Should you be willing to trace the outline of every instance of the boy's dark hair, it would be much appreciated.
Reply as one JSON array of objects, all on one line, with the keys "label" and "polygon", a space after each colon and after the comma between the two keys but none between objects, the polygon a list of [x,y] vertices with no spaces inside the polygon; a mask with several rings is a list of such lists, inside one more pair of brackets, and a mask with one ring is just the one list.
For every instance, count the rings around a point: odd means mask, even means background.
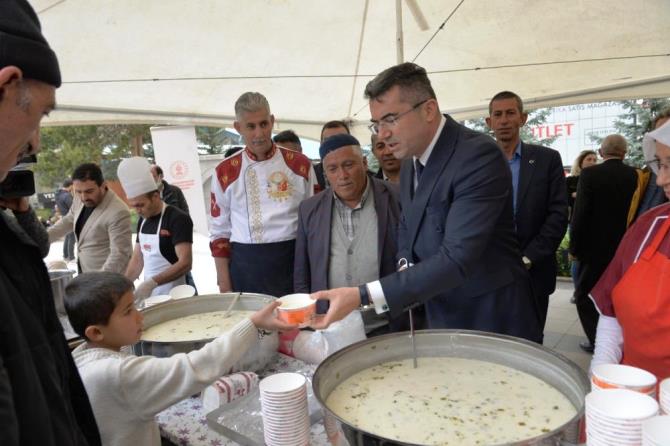
[{"label": "boy's dark hair", "polygon": [[104,181],[103,175],[101,170],[99,166],[94,163],[84,163],[77,167],[74,171],[72,175],[72,180],[85,181],[93,180],[100,187]]},{"label": "boy's dark hair", "polygon": [[301,146],[300,138],[298,136],[293,130],[288,129],[283,131],[279,133],[274,136],[273,141],[276,143],[290,142]]},{"label": "boy's dark hair", "polygon": [[69,283],[65,289],[64,304],[69,320],[75,332],[84,338],[86,327],[93,325],[106,325],[109,321],[111,315],[122,296],[133,289],[133,283],[123,275],[118,273],[100,271],[80,274]]},{"label": "boy's dark hair", "polygon": [[164,175],[164,173],[162,169],[159,165],[155,164],[154,163],[155,170],[157,175]]},{"label": "boy's dark hair", "polygon": [[378,98],[396,86],[400,87],[402,100],[409,102],[418,102],[422,100],[433,99],[437,99],[429,79],[426,70],[422,67],[413,63],[407,62],[388,68],[380,73],[366,85],[364,93],[365,98],[371,101]]}]

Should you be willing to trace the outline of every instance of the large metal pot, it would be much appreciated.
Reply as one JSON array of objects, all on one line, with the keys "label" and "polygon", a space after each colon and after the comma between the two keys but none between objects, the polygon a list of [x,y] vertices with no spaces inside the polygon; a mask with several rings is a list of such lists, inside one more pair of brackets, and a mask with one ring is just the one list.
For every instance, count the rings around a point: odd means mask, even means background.
[{"label": "large metal pot", "polygon": [[65,293],[65,288],[72,279],[75,272],[71,270],[66,269],[64,270],[55,270],[49,271],[50,282],[55,305],[58,314],[62,315],[66,314],[63,301]]},{"label": "large metal pot", "polygon": [[[578,441],[580,424],[584,415],[584,397],[589,391],[590,384],[586,374],[574,363],[552,350],[518,338],[475,331],[459,330],[426,330],[416,332],[417,357],[454,357],[483,360],[511,367],[530,374],[548,383],[564,394],[576,408],[577,414],[570,421],[550,432],[537,437],[527,439],[512,444],[525,446],[538,445],[567,445]],[[361,341],[337,352],[325,359],[316,370],[313,379],[314,393],[326,412],[340,421],[344,433],[351,446],[392,445],[408,445],[403,443],[364,431],[348,423],[330,411],[326,404],[326,400],[335,387],[353,374],[384,362],[410,358],[412,354],[410,340],[407,332],[390,334]]]},{"label": "large metal pot", "polygon": [[[221,294],[202,295],[189,298],[169,301],[142,310],[144,321],[143,325],[145,329],[166,321],[195,314],[226,310],[238,293],[225,293]],[[167,357],[179,353],[187,353],[200,348],[213,339],[211,338],[192,341],[168,342],[141,341],[133,346],[134,353],[138,355],[150,355],[160,357]],[[265,337],[258,343],[234,366],[232,370],[256,370],[265,366],[267,361],[278,348],[278,335],[274,333]],[[275,299],[271,296],[252,293],[242,293],[232,310],[257,311]]]}]

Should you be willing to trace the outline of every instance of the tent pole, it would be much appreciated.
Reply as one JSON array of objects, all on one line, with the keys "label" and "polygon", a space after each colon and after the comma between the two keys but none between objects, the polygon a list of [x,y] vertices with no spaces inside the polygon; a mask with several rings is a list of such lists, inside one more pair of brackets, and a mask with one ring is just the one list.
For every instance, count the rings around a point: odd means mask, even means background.
[{"label": "tent pole", "polygon": [[404,62],[404,46],[403,37],[402,14],[402,0],[396,0],[395,4],[396,8],[396,51],[397,59],[395,63],[400,64]]}]

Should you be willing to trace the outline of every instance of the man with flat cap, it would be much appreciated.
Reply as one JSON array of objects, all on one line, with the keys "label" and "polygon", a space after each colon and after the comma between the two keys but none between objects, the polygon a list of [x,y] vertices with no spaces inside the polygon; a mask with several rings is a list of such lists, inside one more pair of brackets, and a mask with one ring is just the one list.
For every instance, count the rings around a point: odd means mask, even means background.
[{"label": "man with flat cap", "polygon": [[[0,371],[0,445],[80,446],[100,444],[99,432],[84,388],[69,351],[56,311],[48,274],[38,247],[34,241],[23,232],[14,229],[4,212],[0,212]],[[41,119],[55,108],[55,91],[61,83],[58,61],[42,34],[37,16],[26,0],[0,1],[0,181],[4,181],[10,170],[21,158],[39,152],[39,126]],[[14,214],[29,211],[18,202]]]},{"label": "man with flat cap", "polygon": [[532,297],[528,273],[522,262],[513,219],[511,174],[503,155],[493,140],[461,125],[447,115],[443,115],[425,69],[413,63],[404,63],[385,70],[367,84],[365,94],[369,101],[372,122],[370,128],[398,159],[406,159],[401,169],[400,191],[402,216],[399,227],[399,271],[356,287],[344,287],[316,293],[315,298],[330,300],[330,307],[324,319],[315,323],[314,328],[321,328],[344,317],[362,304],[372,303],[378,311],[397,316],[411,309],[425,304],[428,327],[479,330],[515,336],[538,342],[542,338],[538,311]]},{"label": "man with flat cap", "polygon": [[[331,288],[351,286],[376,280],[395,271],[397,246],[397,228],[400,215],[397,186],[375,178],[367,174],[367,162],[362,153],[359,141],[350,134],[338,134],[325,139],[320,145],[320,155],[329,188],[300,203],[296,247],[294,281],[296,292],[314,292]],[[387,315],[379,316],[373,311],[363,312],[366,332],[376,334],[389,331]],[[318,302],[318,313],[325,313],[327,307],[326,302]]]},{"label": "man with flat cap", "polygon": [[165,203],[161,197],[151,171],[151,166],[145,157],[133,157],[122,160],[117,169],[117,174],[128,199],[130,206],[134,208],[140,217],[137,224],[137,236],[132,256],[124,275],[134,282],[144,270],[144,280],[135,290],[136,302],[151,296],[168,294],[173,287],[186,283],[186,274],[191,270],[192,259],[193,223],[189,215],[176,207]]}]

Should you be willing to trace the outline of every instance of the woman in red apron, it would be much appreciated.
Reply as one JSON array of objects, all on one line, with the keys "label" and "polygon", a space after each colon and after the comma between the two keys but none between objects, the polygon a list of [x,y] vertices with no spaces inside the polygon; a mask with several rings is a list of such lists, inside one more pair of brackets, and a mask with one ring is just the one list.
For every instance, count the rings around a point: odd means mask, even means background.
[{"label": "woman in red apron", "polygon": [[[637,367],[651,372],[660,380],[670,377],[670,203],[655,207],[641,216],[627,232],[618,248],[616,255],[590,294],[601,314],[596,337],[596,346],[591,366],[607,363],[621,363]],[[666,122],[654,131],[646,135],[644,141],[644,152],[649,164],[657,175],[657,184],[664,189],[666,196],[670,199],[670,122]]]}]

